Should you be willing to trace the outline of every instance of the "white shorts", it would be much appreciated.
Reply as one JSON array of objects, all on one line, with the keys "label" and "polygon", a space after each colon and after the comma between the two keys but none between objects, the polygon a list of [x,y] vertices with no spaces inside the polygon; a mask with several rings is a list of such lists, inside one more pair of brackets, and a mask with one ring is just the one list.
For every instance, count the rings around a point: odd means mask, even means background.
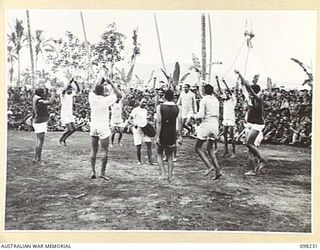
[{"label": "white shorts", "polygon": [[69,116],[71,115],[64,115],[66,116],[61,116],[61,123],[64,125],[74,122],[72,123],[75,123],[75,120],[73,115]]},{"label": "white shorts", "polygon": [[47,131],[47,122],[42,122],[44,123],[33,123],[33,127],[36,134],[39,133],[46,133]]},{"label": "white shorts", "polygon": [[125,127],[125,124],[123,122],[117,123],[111,122],[110,125],[112,127],[121,127],[121,128]]},{"label": "white shorts", "polygon": [[194,114],[192,110],[183,110],[182,108],[181,113],[182,111],[181,115],[182,119],[190,119]]},{"label": "white shorts", "polygon": [[224,119],[222,123],[224,127],[225,126],[235,126],[235,120],[231,119]]},{"label": "white shorts", "polygon": [[111,134],[111,132],[110,128],[108,124],[92,124],[91,122],[90,127],[90,136],[95,136],[100,138],[98,139],[104,139],[108,138]]},{"label": "white shorts", "polygon": [[264,129],[265,125],[263,124],[255,124],[249,123],[247,122],[245,126],[248,130],[252,129],[256,130],[260,132]]},{"label": "white shorts", "polygon": [[151,138],[145,135],[139,126],[137,129],[134,126],[132,129],[134,144],[135,146],[140,145],[144,142],[151,142]]},{"label": "white shorts", "polygon": [[214,119],[210,119],[209,121],[202,122],[199,126],[197,134],[197,138],[201,140],[206,140],[211,138],[214,139],[216,135],[217,136],[219,131],[218,124],[218,118]]}]

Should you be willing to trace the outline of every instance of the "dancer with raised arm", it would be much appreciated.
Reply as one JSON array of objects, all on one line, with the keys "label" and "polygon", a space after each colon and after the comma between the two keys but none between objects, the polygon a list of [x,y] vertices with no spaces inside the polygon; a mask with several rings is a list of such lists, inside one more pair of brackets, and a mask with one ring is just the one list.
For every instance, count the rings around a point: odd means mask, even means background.
[{"label": "dancer with raised arm", "polygon": [[[73,115],[73,97],[80,92],[80,89],[78,83],[72,78],[68,85],[67,84],[61,93],[60,97],[61,103],[61,123],[65,125],[67,130],[62,136],[59,140],[59,143],[64,146],[66,146],[66,139],[70,136],[75,132],[77,128],[75,124],[75,119]],[[76,90],[72,85],[72,82],[76,86]]]},{"label": "dancer with raised arm", "polygon": [[244,174],[246,175],[255,176],[259,170],[260,170],[266,165],[266,161],[262,158],[260,153],[258,149],[255,145],[255,141],[257,137],[264,127],[264,117],[263,119],[264,106],[263,99],[260,94],[261,87],[255,82],[255,84],[250,85],[236,69],[235,72],[240,77],[241,83],[245,88],[249,94],[249,98],[248,109],[246,118],[247,120],[247,124],[248,132],[246,136],[245,144],[249,150],[249,160],[252,165],[252,170]]},{"label": "dancer with raised arm", "polygon": [[[91,164],[92,172],[91,179],[96,179],[96,168],[95,170],[96,157],[98,150],[99,144],[99,140],[102,150],[101,167],[100,178],[106,180],[110,180],[106,175],[106,167],[108,159],[108,155],[109,137],[111,133],[109,122],[109,107],[116,102],[117,98],[120,99],[123,97],[120,91],[116,86],[111,80],[102,78],[99,84],[96,85],[94,91],[89,93],[89,101],[91,112],[90,137],[91,135]],[[105,81],[112,86],[112,93],[106,97],[103,84]]]},{"label": "dancer with raised arm", "polygon": [[51,96],[49,100],[46,100],[47,92],[49,90],[42,88],[38,88],[35,90],[35,94],[33,98],[33,108],[35,116],[34,118],[33,125],[36,136],[36,140],[35,157],[33,161],[33,162],[38,163],[42,162],[41,161],[42,150],[45,138],[45,135],[47,131],[47,124],[49,119],[49,115],[47,107],[48,106],[54,103],[56,95],[56,89],[52,88]]},{"label": "dancer with raised arm", "polygon": [[[222,175],[221,170],[216,157],[215,151],[213,147],[214,142],[215,138],[218,133],[219,103],[217,99],[213,94],[213,87],[208,84],[204,86],[204,96],[200,102],[199,112],[197,113],[196,118],[202,120],[198,130],[196,143],[195,148],[196,151],[202,160],[205,164],[207,168],[205,175],[209,175],[215,169],[215,175],[213,180],[219,179]],[[207,151],[211,159],[211,164],[202,148],[203,144],[207,141]]]},{"label": "dancer with raised arm", "polygon": [[226,89],[225,90],[225,94],[223,97],[223,120],[222,124],[223,124],[224,145],[224,152],[223,156],[225,156],[229,153],[228,148],[229,141],[228,139],[228,135],[230,135],[232,146],[232,152],[230,158],[234,158],[236,156],[235,147],[234,129],[235,127],[235,107],[237,102],[235,96],[229,88],[227,84],[224,79],[222,80],[225,85]]}]

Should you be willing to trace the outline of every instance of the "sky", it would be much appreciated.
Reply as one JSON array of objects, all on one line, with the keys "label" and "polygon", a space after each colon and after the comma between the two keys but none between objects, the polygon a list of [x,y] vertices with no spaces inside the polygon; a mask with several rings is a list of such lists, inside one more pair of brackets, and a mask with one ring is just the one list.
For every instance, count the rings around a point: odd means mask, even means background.
[{"label": "sky", "polygon": [[[88,41],[92,43],[98,42],[102,33],[106,30],[108,24],[115,22],[118,30],[127,36],[126,43],[129,49],[127,59],[130,55],[132,46],[132,31],[138,27],[138,40],[141,45],[141,54],[137,59],[135,73],[141,78],[147,81],[152,70],[155,69],[157,78],[165,80],[160,72],[161,60],[153,14],[156,13],[160,35],[162,49],[167,71],[170,75],[174,71],[174,62],[179,62],[181,66],[181,74],[187,73],[192,63],[192,53],[196,54],[201,61],[201,13],[210,13],[213,48],[213,62],[223,62],[212,66],[213,75],[224,77],[232,85],[236,78],[233,69],[237,69],[250,79],[256,74],[260,74],[260,84],[265,84],[268,76],[279,86],[292,87],[298,86],[306,79],[306,75],[298,65],[289,59],[296,58],[315,69],[316,56],[316,11],[310,11],[177,11],[125,11],[81,10],[83,14]],[[80,40],[84,40],[80,16],[80,10],[30,10],[31,27],[32,33],[37,29],[44,30],[44,37],[49,38],[57,38],[64,37],[65,30],[73,32]],[[21,19],[26,23],[26,10],[6,10],[6,34],[10,31],[16,18]],[[248,49],[245,45],[240,49],[244,40],[244,33],[245,29],[250,30],[256,35],[252,40],[253,47],[249,52],[248,61],[246,57]],[[27,48],[22,56],[22,66],[29,67],[28,51]],[[186,81],[192,84],[197,81],[197,73],[192,73]],[[207,60],[209,57],[209,32],[207,26]],[[129,67],[124,63],[118,67]]]}]

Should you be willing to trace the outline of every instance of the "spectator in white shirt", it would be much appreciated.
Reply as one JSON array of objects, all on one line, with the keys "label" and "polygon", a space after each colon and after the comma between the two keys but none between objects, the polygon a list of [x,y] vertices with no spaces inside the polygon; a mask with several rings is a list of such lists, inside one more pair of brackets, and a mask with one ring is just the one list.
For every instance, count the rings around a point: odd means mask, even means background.
[{"label": "spectator in white shirt", "polygon": [[130,120],[134,121],[133,122],[133,126],[132,130],[134,142],[134,144],[136,147],[137,153],[138,165],[142,165],[141,155],[141,151],[142,143],[145,142],[147,147],[148,161],[149,165],[153,165],[152,159],[151,138],[144,134],[141,128],[145,127],[148,123],[147,118],[147,109],[145,109],[146,104],[147,100],[143,98],[140,102],[139,106],[133,109],[130,115]]},{"label": "spectator in white shirt", "polygon": [[196,100],[195,95],[194,93],[190,91],[190,85],[188,84],[184,84],[183,89],[185,90],[181,92],[178,100],[176,104],[180,106],[182,122],[180,128],[180,134],[182,134],[182,131],[185,126],[186,130],[187,128],[189,135],[192,129],[192,128],[187,125],[196,112]]}]

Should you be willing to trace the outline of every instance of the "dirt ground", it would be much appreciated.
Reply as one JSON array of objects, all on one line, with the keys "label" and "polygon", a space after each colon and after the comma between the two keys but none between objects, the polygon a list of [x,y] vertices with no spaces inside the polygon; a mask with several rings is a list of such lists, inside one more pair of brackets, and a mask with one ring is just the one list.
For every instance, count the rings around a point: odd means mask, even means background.
[{"label": "dirt ground", "polygon": [[[58,145],[59,132],[49,132],[46,137],[43,153],[44,167],[32,164],[34,152],[34,132],[8,131],[8,139],[5,226],[5,230],[191,230],[236,231],[291,232],[311,232],[311,149],[279,145],[262,145],[261,150],[270,163],[258,176],[250,177],[242,175],[249,169],[247,159],[247,149],[243,146],[237,146],[237,157],[233,159],[222,159],[222,144],[219,145],[218,159],[223,169],[223,178],[214,181],[210,177],[202,177],[206,168],[194,151],[195,139],[185,139],[183,145],[178,148],[178,161],[175,165],[173,182],[169,184],[158,180],[158,166],[147,165],[137,166],[131,134],[124,134],[123,147],[110,148],[107,174],[111,177],[109,182],[98,179],[93,180],[89,179],[91,171],[89,161],[90,150],[88,133],[78,132],[71,137],[67,147]],[[100,159],[98,159],[98,172],[100,169]],[[143,146],[143,156],[147,149]],[[155,146],[153,150],[155,157]]]}]

